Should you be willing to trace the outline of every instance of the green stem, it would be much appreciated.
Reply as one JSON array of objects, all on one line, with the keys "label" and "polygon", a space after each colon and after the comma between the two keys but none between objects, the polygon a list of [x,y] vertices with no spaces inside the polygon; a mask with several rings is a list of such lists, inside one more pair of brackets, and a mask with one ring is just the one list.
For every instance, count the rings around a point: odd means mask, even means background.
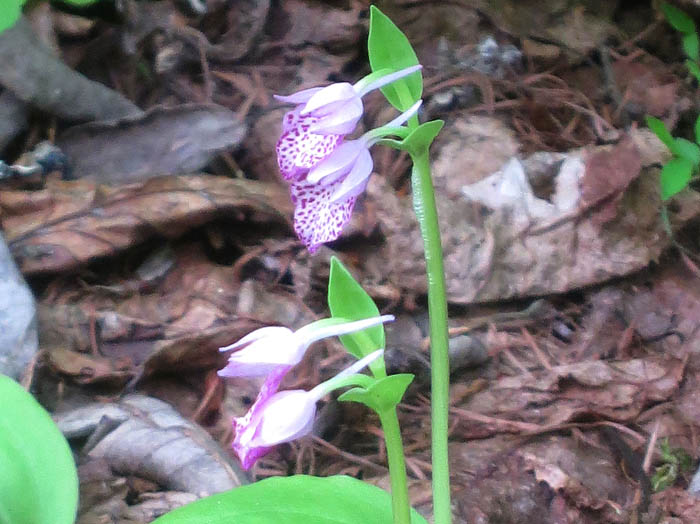
[{"label": "green stem", "polygon": [[426,264],[430,326],[431,354],[432,465],[434,524],[451,524],[450,484],[448,452],[449,371],[446,288],[445,281],[443,258],[435,196],[431,177],[428,151],[427,148],[412,155],[413,164],[412,179],[414,208],[423,239]]},{"label": "green stem", "polygon": [[410,506],[408,496],[407,480],[403,447],[399,423],[395,407],[379,414],[384,433],[391,483],[392,505],[394,524],[410,524]]}]

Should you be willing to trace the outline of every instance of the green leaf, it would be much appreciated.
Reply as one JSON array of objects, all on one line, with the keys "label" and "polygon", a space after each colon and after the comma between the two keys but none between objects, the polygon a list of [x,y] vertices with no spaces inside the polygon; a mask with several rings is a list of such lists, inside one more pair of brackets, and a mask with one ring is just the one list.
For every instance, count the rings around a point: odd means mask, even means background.
[{"label": "green leaf", "polygon": [[[317,477],[297,475],[289,477],[274,477],[205,498],[177,509],[155,520],[153,524],[312,524],[389,524],[393,523],[391,497],[386,491],[348,476]],[[411,524],[427,524],[426,520],[414,510],[411,510]]]},{"label": "green leaf", "polygon": [[667,20],[672,27],[685,35],[690,33],[695,32],[695,23],[686,13],[672,5],[665,2],[660,6]]},{"label": "green leaf", "polygon": [[[359,320],[380,315],[378,308],[371,298],[343,265],[338,258],[332,256],[331,261],[328,294],[328,300],[329,308],[333,317],[339,317],[350,320]],[[383,324],[358,332],[345,335],[339,337],[348,352],[359,359],[377,350],[385,347],[385,337]],[[374,374],[379,368],[383,369],[383,359],[380,359],[369,365]]]},{"label": "green leaf", "polygon": [[102,0],[58,0],[60,1],[67,4],[71,4],[77,6],[85,6],[97,3],[101,1]]},{"label": "green leaf", "polygon": [[4,524],[72,524],[75,520],[78,498],[78,479],[75,465],[69,446],[49,415],[35,399],[13,380],[0,374],[0,457],[0,521]]},{"label": "green leaf", "polygon": [[[372,71],[376,72],[383,69],[398,70],[419,64],[416,54],[406,36],[394,23],[375,6],[370,6],[370,27],[368,41],[368,49],[369,59]],[[418,71],[380,89],[390,103],[401,112],[405,111],[421,98],[423,86],[422,74]]]},{"label": "green leaf", "polygon": [[674,139],[670,133],[663,122],[659,119],[651,116],[646,116],[646,121],[647,125],[656,135],[669,149],[673,149]]},{"label": "green leaf", "polygon": [[689,59],[687,59],[685,63],[686,66],[691,74],[700,82],[700,66],[695,62]]},{"label": "green leaf", "polygon": [[685,159],[692,163],[694,167],[698,167],[700,164],[700,146],[683,138],[675,138],[671,150],[674,155]]},{"label": "green leaf", "polygon": [[0,32],[1,32],[13,26],[18,21],[21,14],[21,8],[26,0],[0,0]]},{"label": "green leaf", "polygon": [[700,57],[699,49],[700,45],[697,33],[693,32],[682,36],[682,44],[684,51],[689,58],[694,61],[697,62]]},{"label": "green leaf", "polygon": [[392,147],[399,150],[406,151],[413,155],[428,149],[437,135],[445,124],[442,120],[435,120],[422,124],[416,128],[403,140],[385,139],[378,142],[378,143]]},{"label": "green leaf", "polygon": [[695,138],[697,143],[700,144],[700,114],[696,120],[694,128],[695,134]]},{"label": "green leaf", "polygon": [[402,398],[407,388],[415,376],[411,374],[396,374],[377,380],[367,388],[356,387],[346,392],[339,396],[338,400],[343,401],[351,401],[361,403],[369,407],[381,415],[389,410],[394,410]]},{"label": "green leaf", "polygon": [[661,195],[664,201],[686,188],[690,180],[692,174],[693,166],[691,162],[684,158],[674,158],[664,165],[660,173]]}]

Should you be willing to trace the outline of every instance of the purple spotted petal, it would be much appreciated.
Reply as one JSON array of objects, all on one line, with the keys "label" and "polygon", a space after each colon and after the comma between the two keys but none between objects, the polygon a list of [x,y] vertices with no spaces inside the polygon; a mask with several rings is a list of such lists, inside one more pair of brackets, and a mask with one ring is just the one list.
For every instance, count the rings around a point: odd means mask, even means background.
[{"label": "purple spotted petal", "polygon": [[343,141],[343,136],[339,134],[331,134],[325,135],[317,134],[310,132],[310,126],[317,122],[318,118],[311,115],[301,116],[298,108],[293,111],[287,113],[283,120],[283,132],[276,146],[276,150],[280,172],[285,179],[296,181],[303,177],[308,171],[312,167],[329,155]]},{"label": "purple spotted petal", "polygon": [[295,205],[294,222],[294,228],[299,238],[307,247],[310,253],[315,252],[321,244],[335,240],[339,237],[345,225],[349,222],[356,199],[356,197],[331,202],[331,197],[341,185],[342,180],[328,185],[324,185],[301,182],[292,183],[290,187],[292,200]]}]

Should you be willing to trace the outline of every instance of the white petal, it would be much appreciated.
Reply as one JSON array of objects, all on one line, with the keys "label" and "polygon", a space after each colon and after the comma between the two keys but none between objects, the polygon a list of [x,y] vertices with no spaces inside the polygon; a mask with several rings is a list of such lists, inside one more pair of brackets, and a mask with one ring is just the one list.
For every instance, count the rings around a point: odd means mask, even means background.
[{"label": "white petal", "polygon": [[334,110],[336,107],[341,106],[350,100],[357,97],[357,95],[352,85],[348,83],[335,83],[323,88],[312,96],[306,103],[302,111],[302,115],[314,112],[318,116],[323,116]]},{"label": "white petal", "polygon": [[309,128],[309,132],[321,134],[349,134],[353,132],[364,111],[363,104],[360,98],[355,97],[321,118]]},{"label": "white petal", "polygon": [[329,184],[333,182],[350,171],[362,149],[366,147],[365,142],[360,140],[351,140],[341,144],[327,157],[310,170],[307,176],[306,181],[310,183],[317,183],[323,179],[323,184]]},{"label": "white petal", "polygon": [[333,336],[338,336],[366,329],[380,324],[386,322],[393,321],[395,317],[392,314],[375,317],[315,328],[311,325],[304,326],[294,333],[307,346],[319,340]]},{"label": "white petal", "polygon": [[265,337],[271,336],[277,339],[284,336],[292,337],[293,331],[285,327],[277,326],[270,326],[258,329],[248,334],[238,341],[228,346],[220,348],[218,350],[222,352],[236,349]]},{"label": "white petal", "polygon": [[370,154],[368,150],[364,149],[358,156],[354,166],[345,178],[338,189],[331,195],[330,201],[334,202],[359,195],[365,188],[373,168],[373,162]]},{"label": "white petal", "polygon": [[298,91],[290,95],[273,95],[275,99],[279,101],[284,103],[295,104],[301,104],[305,103],[315,94],[322,90],[324,88],[318,87]]},{"label": "white petal", "polygon": [[360,97],[371,91],[377,89],[420,70],[423,67],[420,64],[409,67],[384,76],[360,88],[357,93]]},{"label": "white petal", "polygon": [[422,103],[422,99],[419,100],[408,109],[402,113],[383,127],[396,127],[400,126],[411,118],[418,110]]},{"label": "white petal", "polygon": [[256,435],[250,444],[256,446],[269,446],[293,440],[302,436],[310,431],[316,411],[315,400],[307,391],[299,390],[292,390],[279,392],[269,399],[263,409],[262,416]]}]

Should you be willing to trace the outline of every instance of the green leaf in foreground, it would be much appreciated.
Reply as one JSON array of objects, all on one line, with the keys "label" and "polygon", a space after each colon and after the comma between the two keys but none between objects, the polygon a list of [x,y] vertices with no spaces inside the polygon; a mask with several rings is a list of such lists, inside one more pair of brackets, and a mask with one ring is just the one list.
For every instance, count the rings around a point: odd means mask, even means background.
[{"label": "green leaf in foreground", "polygon": [[692,174],[693,166],[691,162],[684,158],[674,158],[664,165],[662,169],[660,178],[662,199],[666,200],[686,188],[690,180]]},{"label": "green leaf in foreground", "polygon": [[[389,524],[393,522],[390,494],[381,489],[348,476],[336,476],[324,478],[301,475],[287,477],[274,477],[205,498],[178,509],[157,519],[153,524],[324,524]],[[411,524],[427,524],[426,520],[412,509]]]},{"label": "green leaf in foreground", "polygon": [[[368,51],[370,64],[373,71],[378,71],[383,69],[398,70],[419,64],[416,54],[406,36],[394,23],[375,6],[370,6],[370,27],[368,41]],[[380,89],[390,103],[401,112],[405,111],[421,98],[423,86],[421,73],[418,71]]]},{"label": "green leaf in foreground", "polygon": [[13,26],[18,20],[21,14],[21,8],[25,0],[0,0],[0,32],[1,32]]},{"label": "green leaf in foreground", "polygon": [[[372,299],[337,258],[332,256],[331,263],[328,293],[328,300],[329,308],[333,317],[339,317],[350,320],[357,320],[381,315],[378,308]],[[383,324],[358,332],[340,336],[341,341],[349,353],[356,357],[361,358],[378,349],[385,348],[385,337]],[[376,360],[371,367],[372,371],[377,372]]]},{"label": "green leaf in foreground", "polygon": [[5,524],[72,524],[75,520],[78,498],[78,481],[75,464],[69,446],[49,415],[34,398],[13,380],[0,374],[0,457],[0,523]]},{"label": "green leaf in foreground", "polygon": [[695,25],[693,20],[685,12],[668,3],[664,2],[661,7],[662,10],[667,20],[672,27],[683,34],[687,34],[695,32]]}]

